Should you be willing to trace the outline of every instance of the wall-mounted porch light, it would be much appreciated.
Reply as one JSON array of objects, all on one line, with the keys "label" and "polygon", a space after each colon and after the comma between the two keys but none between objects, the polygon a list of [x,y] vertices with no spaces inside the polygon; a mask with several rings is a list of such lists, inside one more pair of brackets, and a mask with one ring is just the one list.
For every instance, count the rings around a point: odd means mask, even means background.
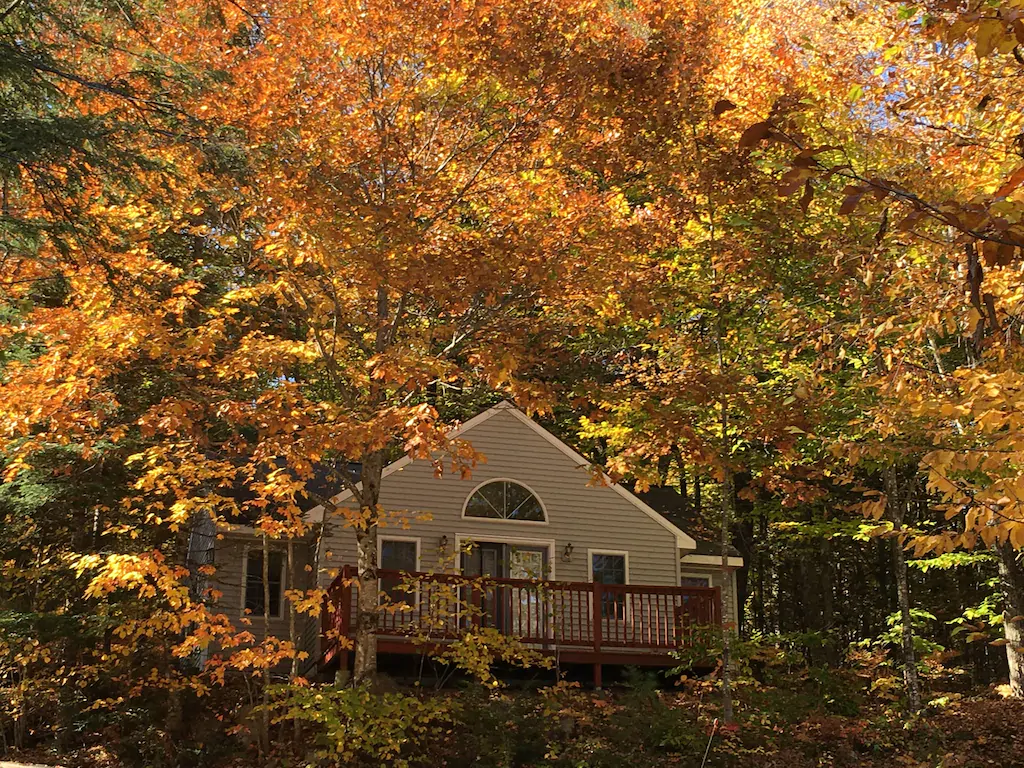
[{"label": "wall-mounted porch light", "polygon": [[562,561],[567,563],[571,561],[572,554],[574,549],[573,544],[570,542],[566,544],[562,554]]}]

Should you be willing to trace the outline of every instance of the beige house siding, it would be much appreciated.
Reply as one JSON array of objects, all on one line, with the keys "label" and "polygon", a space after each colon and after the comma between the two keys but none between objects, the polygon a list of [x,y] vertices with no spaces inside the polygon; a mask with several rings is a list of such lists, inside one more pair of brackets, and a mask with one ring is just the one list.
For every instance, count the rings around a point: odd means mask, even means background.
[{"label": "beige house siding", "polygon": [[[468,540],[545,547],[549,554],[546,578],[564,582],[590,582],[591,554],[598,552],[626,553],[628,566],[627,582],[634,585],[679,586],[681,572],[711,575],[713,586],[722,587],[726,616],[735,621],[736,574],[725,575],[715,565],[682,563],[680,545],[693,540],[664,523],[658,515],[638,507],[631,496],[611,487],[591,484],[593,476],[586,463],[508,406],[501,406],[469,422],[459,435],[486,457],[466,480],[450,474],[437,479],[429,462],[400,461],[388,468],[382,482],[380,501],[385,517],[378,536],[418,541],[420,571],[456,571],[460,544]],[[222,593],[216,605],[242,629],[247,629],[259,640],[265,635],[262,617],[252,615],[250,626],[243,625],[245,556],[248,549],[261,549],[261,540],[249,529],[233,529],[216,543],[216,572],[209,585]],[[464,518],[463,509],[472,492],[485,482],[498,479],[512,480],[531,488],[545,509],[546,522],[535,522]],[[356,536],[340,516],[327,515],[319,567],[314,569],[312,544],[295,541],[296,588],[309,588],[315,581],[326,589],[344,565],[356,563]],[[319,621],[300,614],[295,622],[304,647],[315,661],[318,654]],[[269,634],[285,640],[288,636],[287,599],[281,617],[270,619]],[[589,627],[589,608],[576,621]],[[271,544],[284,551],[284,541]],[[347,503],[343,496],[338,502],[343,508]],[[318,509],[310,515],[318,522]],[[570,543],[572,555],[564,557]]]},{"label": "beige house siding", "polygon": [[[258,641],[264,638],[265,623],[262,615],[245,615],[244,607],[245,561],[249,550],[262,551],[262,540],[249,532],[238,531],[226,534],[217,542],[214,563],[217,572],[208,580],[208,586],[220,593],[214,606],[230,618],[238,630],[246,630],[252,633]],[[294,579],[289,578],[288,568],[285,564],[283,590],[296,588],[306,589],[313,585],[313,555],[310,545],[304,541],[293,541]],[[289,639],[289,600],[283,596],[281,617],[272,617],[269,622],[269,634],[280,639]],[[319,633],[319,621],[304,614],[296,613],[296,633],[301,638]],[[285,553],[287,549],[286,541],[277,541],[270,544],[271,550]]]},{"label": "beige house siding", "polygon": [[681,577],[684,578],[689,575],[698,576],[709,576],[711,580],[710,585],[721,589],[723,610],[727,621],[735,623],[738,615],[737,596],[737,584],[735,570],[724,573],[721,569],[701,564],[697,565],[685,562],[685,557],[681,565]]},{"label": "beige house siding", "polygon": [[[678,585],[679,553],[675,535],[609,487],[589,486],[591,473],[505,409],[498,412],[461,435],[488,459],[477,466],[468,480],[453,476],[435,478],[429,462],[412,462],[383,478],[380,502],[389,519],[379,536],[419,537],[421,570],[450,570],[455,562],[456,542],[466,539],[548,546],[551,551],[549,579],[580,582],[589,581],[588,551],[629,551],[629,582],[633,584]],[[484,482],[496,479],[513,480],[529,487],[544,505],[547,519],[546,523],[464,518],[463,508],[472,491]],[[324,560],[321,566],[321,584],[328,584],[341,566],[356,563],[355,534],[338,519],[329,518]],[[568,561],[562,559],[566,547],[571,542],[573,551]],[[429,513],[430,520],[417,519],[418,513]],[[441,551],[442,537],[447,537],[447,550]]]}]

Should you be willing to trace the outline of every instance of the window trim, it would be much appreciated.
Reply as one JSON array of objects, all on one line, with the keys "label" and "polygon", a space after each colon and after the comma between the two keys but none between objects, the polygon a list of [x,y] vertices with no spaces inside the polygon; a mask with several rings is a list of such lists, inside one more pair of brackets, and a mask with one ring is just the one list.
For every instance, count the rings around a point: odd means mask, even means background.
[{"label": "window trim", "polygon": [[[680,586],[682,586],[682,579],[687,578],[697,578],[706,580],[707,584],[704,588],[714,588],[712,580],[712,574],[704,573],[681,571],[680,574]],[[693,587],[697,589],[701,587]]]},{"label": "window trim", "polygon": [[[462,506],[461,519],[475,521],[483,521],[487,523],[511,524],[535,526],[544,526],[549,525],[549,516],[547,507],[538,493],[528,484],[515,478],[500,476],[487,479],[474,487],[465,498]],[[504,482],[513,483],[526,489],[537,501],[541,508],[544,518],[543,520],[525,520],[502,518],[495,518],[472,516],[467,515],[468,503],[478,491],[485,486],[496,482]]]},{"label": "window trim", "polygon": [[[422,537],[415,536],[384,534],[379,534],[377,544],[377,567],[382,568],[382,559],[383,545],[385,541],[410,542],[415,543],[415,566],[414,570],[418,572],[422,571],[421,559],[422,543]],[[414,607],[419,604],[420,596],[420,588],[418,583],[416,589],[410,593],[406,593],[407,597],[411,597],[411,601],[406,599],[402,601]],[[383,594],[382,580],[378,577],[378,595]]]},{"label": "window trim", "polygon": [[377,559],[378,567],[382,568],[381,562],[382,558],[383,544],[386,541],[411,542],[415,543],[416,547],[416,562],[415,571],[422,571],[421,562],[421,543],[422,537],[415,536],[384,534],[379,534],[377,544]]},{"label": "window trim", "polygon": [[630,585],[630,579],[629,550],[594,549],[587,549],[588,567],[588,582],[594,583],[593,558],[594,555],[603,555],[622,556],[624,559],[624,585]]},{"label": "window trim", "polygon": [[[242,572],[240,608],[240,617],[255,619],[263,618],[264,614],[260,613],[246,613],[246,601],[248,586],[248,570],[249,552],[254,551],[263,552],[263,546],[246,543],[243,547],[242,560]],[[285,616],[285,591],[291,588],[288,579],[288,573],[286,552],[280,548],[268,547],[268,556],[276,553],[282,555],[281,568],[281,575],[278,604],[280,609],[277,614],[269,613],[270,620],[281,619]]]},{"label": "window trim", "polygon": [[[630,584],[629,550],[593,549],[588,548],[587,553],[587,560],[588,580],[592,585],[594,582],[593,559],[593,555],[603,555],[622,556],[624,560],[624,586]],[[610,621],[628,621],[631,619],[632,611],[631,601],[627,599],[623,595],[623,614],[621,617],[617,616],[609,616],[603,617],[603,620]],[[589,599],[592,601],[592,594]]]}]

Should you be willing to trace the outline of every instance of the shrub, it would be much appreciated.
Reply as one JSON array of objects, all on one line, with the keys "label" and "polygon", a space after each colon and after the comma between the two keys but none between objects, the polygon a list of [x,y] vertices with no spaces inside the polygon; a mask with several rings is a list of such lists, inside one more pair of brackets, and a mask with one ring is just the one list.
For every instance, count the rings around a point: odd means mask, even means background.
[{"label": "shrub", "polygon": [[401,768],[409,767],[412,747],[431,733],[450,732],[446,725],[452,722],[453,712],[451,702],[441,697],[428,697],[399,693],[375,693],[367,687],[340,688],[331,686],[309,687],[288,684],[273,686],[268,691],[273,700],[269,705],[274,723],[296,720],[312,724],[318,748],[314,756],[325,765],[389,765]]}]

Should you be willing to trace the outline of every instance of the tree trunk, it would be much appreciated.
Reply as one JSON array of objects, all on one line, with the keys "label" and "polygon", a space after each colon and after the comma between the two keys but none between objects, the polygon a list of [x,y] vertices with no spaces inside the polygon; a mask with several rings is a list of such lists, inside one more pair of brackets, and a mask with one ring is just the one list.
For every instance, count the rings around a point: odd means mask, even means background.
[{"label": "tree trunk", "polygon": [[922,709],[922,700],[916,659],[907,568],[901,538],[898,534],[904,523],[904,506],[900,493],[898,477],[895,467],[890,466],[885,469],[884,478],[888,509],[891,521],[897,534],[892,537],[892,551],[897,591],[897,600],[902,623],[901,640],[903,659],[903,674],[909,702],[911,710],[916,713]]},{"label": "tree trunk", "polygon": [[754,552],[754,564],[756,568],[756,600],[754,605],[755,615],[755,624],[758,631],[766,634],[766,598],[765,594],[766,584],[765,572],[769,562],[769,550],[767,518],[763,511],[759,514],[758,531],[758,542]]},{"label": "tree trunk", "polygon": [[[270,635],[270,595],[269,568],[269,546],[268,535],[264,532],[262,538],[262,579],[264,604],[263,608],[264,642]],[[263,670],[262,711],[262,731],[260,735],[260,742],[265,757],[269,752],[270,725],[269,702],[270,667],[265,665]]]},{"label": "tree trunk", "polygon": [[674,456],[675,454],[678,470],[678,485],[681,502],[681,512],[683,520],[688,523],[689,521],[689,497],[687,477],[687,468],[683,459],[683,455],[678,446],[674,446]]},{"label": "tree trunk", "polygon": [[1024,697],[1024,620],[1015,618],[1024,616],[1024,570],[1019,559],[1019,554],[1008,542],[999,546],[999,573],[1004,599],[1004,631],[1007,642],[1005,646],[1009,670],[1009,683],[1012,696],[1019,698]]},{"label": "tree trunk", "polygon": [[[292,646],[292,656],[290,668],[290,682],[294,683],[298,675],[299,660],[298,655],[298,638],[296,624],[296,613],[293,600],[288,600],[289,620],[289,639]],[[297,588],[297,582],[294,557],[294,544],[290,538],[287,543],[287,561],[288,589],[293,590]],[[301,719],[295,718],[292,723],[293,731],[293,743],[298,744],[301,736]]]},{"label": "tree trunk", "polygon": [[[734,473],[734,499],[731,517],[730,544],[737,549],[745,564],[753,564],[755,560],[755,546],[756,537],[754,524],[755,512],[755,501],[743,498],[742,491],[750,488],[752,481],[751,472],[744,471],[739,473]],[[734,600],[736,607],[735,623],[738,633],[741,627],[748,626],[747,603],[750,596],[751,573],[748,567],[732,571],[736,582],[731,585],[734,590]]]},{"label": "tree trunk", "polygon": [[[298,675],[298,640],[296,624],[296,614],[293,600],[288,600],[289,628],[289,640],[293,648],[293,654],[290,667],[290,677],[293,682]],[[288,589],[293,591],[296,587],[296,577],[294,557],[294,542],[289,538],[286,551],[287,559]]]},{"label": "tree trunk", "polygon": [[[733,706],[731,688],[731,629],[726,617],[726,606],[730,600],[729,592],[731,584],[728,560],[730,531],[734,517],[735,487],[734,475],[731,468],[725,466],[721,494],[721,560],[723,581],[722,598],[722,675],[723,721],[729,725],[733,719]],[[722,422],[724,436],[727,426],[727,418],[723,406]]]},{"label": "tree trunk", "polygon": [[357,685],[374,681],[377,670],[377,632],[379,616],[378,603],[378,552],[379,500],[381,476],[383,468],[383,452],[377,451],[365,457],[363,464],[362,485],[360,497],[361,516],[356,533],[357,543],[357,572],[358,592],[355,622],[355,656],[353,668],[353,683]]},{"label": "tree trunk", "polygon": [[817,607],[813,602],[812,592],[809,588],[810,578],[807,571],[807,564],[809,557],[809,550],[802,545],[789,554],[796,556],[791,560],[793,574],[791,594],[794,608],[793,615],[796,630],[801,633],[806,633],[810,631],[812,624],[812,618]]},{"label": "tree trunk", "polygon": [[916,657],[907,572],[902,545],[898,538],[893,538],[894,566],[896,571],[897,591],[902,627],[902,649],[904,660],[903,668],[904,678],[911,710],[917,713],[922,707],[920,685],[916,661]]},{"label": "tree trunk", "polygon": [[820,548],[821,576],[820,582],[821,596],[821,617],[820,628],[823,638],[823,644],[824,660],[826,664],[836,666],[839,660],[836,656],[832,633],[834,621],[834,584],[832,570],[832,564],[835,559],[833,548],[829,539],[824,539],[819,543]]},{"label": "tree trunk", "polygon": [[666,453],[658,458],[658,468],[659,478],[658,483],[662,488],[667,486],[669,471],[671,467],[672,457],[672,453]]}]

